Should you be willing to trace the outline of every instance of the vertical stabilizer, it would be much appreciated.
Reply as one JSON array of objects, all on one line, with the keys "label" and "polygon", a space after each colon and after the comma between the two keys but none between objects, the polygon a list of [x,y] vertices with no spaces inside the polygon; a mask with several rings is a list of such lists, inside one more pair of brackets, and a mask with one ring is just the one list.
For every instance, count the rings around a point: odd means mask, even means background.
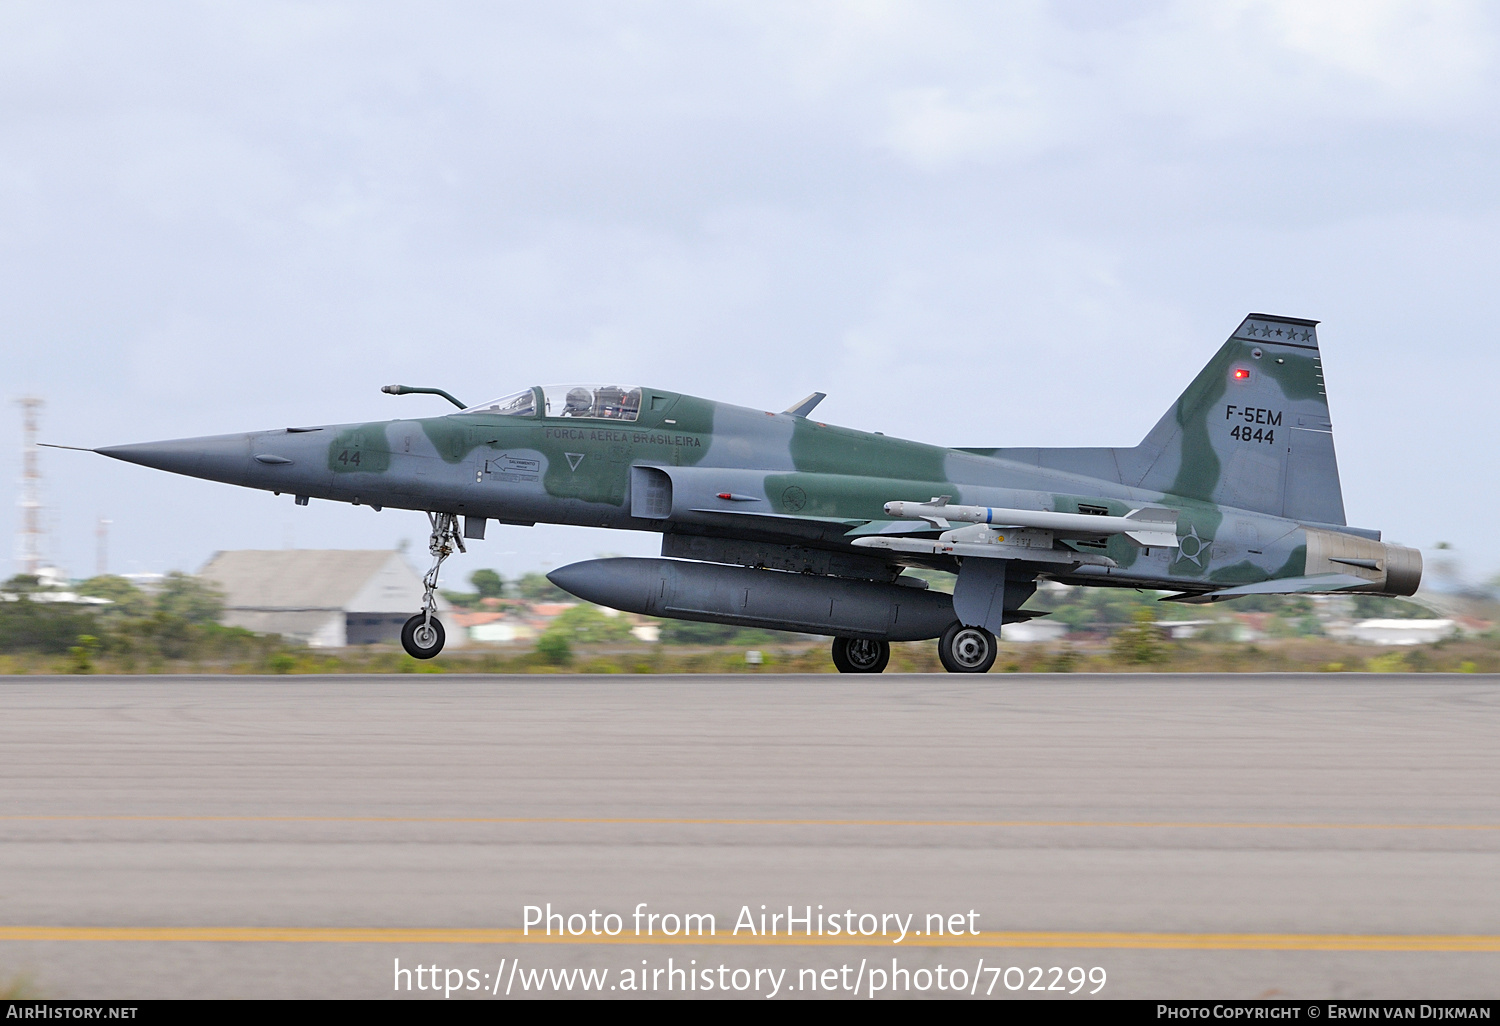
[{"label": "vertical stabilizer", "polygon": [[1251,313],[1142,442],[1123,462],[1139,487],[1308,522],[1343,525],[1345,518],[1315,321]]}]

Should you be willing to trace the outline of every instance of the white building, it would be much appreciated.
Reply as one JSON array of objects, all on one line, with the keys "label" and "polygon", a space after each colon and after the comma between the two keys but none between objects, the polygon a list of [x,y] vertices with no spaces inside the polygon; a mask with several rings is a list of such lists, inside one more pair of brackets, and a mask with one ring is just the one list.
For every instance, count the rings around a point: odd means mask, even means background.
[{"label": "white building", "polygon": [[1211,619],[1198,619],[1196,620],[1168,621],[1156,621],[1155,626],[1166,634],[1170,638],[1175,640],[1195,638],[1206,627],[1215,625],[1218,621]]},{"label": "white building", "polygon": [[1349,636],[1363,642],[1385,645],[1406,645],[1429,644],[1443,639],[1457,632],[1458,626],[1452,619],[1368,619],[1352,624],[1347,631]]},{"label": "white building", "polygon": [[1040,619],[1005,624],[1001,632],[1002,640],[1006,642],[1050,642],[1062,639],[1068,632],[1067,626],[1060,622]]},{"label": "white building", "polygon": [[[242,550],[216,553],[199,575],[223,592],[226,600],[222,623],[264,634],[275,633],[323,649],[384,642],[398,643],[402,625],[421,608],[423,581],[399,552],[384,550]],[[445,640],[448,648],[465,645],[465,630],[449,629]],[[449,605],[439,597],[438,610],[447,612]]]}]

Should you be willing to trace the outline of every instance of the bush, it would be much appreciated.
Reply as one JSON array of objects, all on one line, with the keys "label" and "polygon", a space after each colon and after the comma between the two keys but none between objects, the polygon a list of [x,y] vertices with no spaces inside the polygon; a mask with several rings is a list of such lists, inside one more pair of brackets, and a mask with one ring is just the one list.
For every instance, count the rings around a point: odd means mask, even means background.
[{"label": "bush", "polygon": [[35,652],[58,655],[67,653],[75,646],[80,635],[98,636],[100,632],[95,615],[65,605],[36,603],[22,594],[16,601],[0,602],[0,652]]},{"label": "bush", "polygon": [[731,625],[672,619],[662,621],[660,628],[660,642],[664,644],[717,646],[730,644],[744,648],[762,647],[798,641],[797,635],[787,632],[738,627]]},{"label": "bush", "polygon": [[1367,667],[1370,672],[1379,673],[1400,673],[1407,672],[1411,669],[1406,652],[1396,651],[1372,657],[1367,660]]},{"label": "bush", "polygon": [[548,665],[561,666],[571,663],[573,656],[570,640],[566,633],[549,629],[538,638],[535,651]]},{"label": "bush", "polygon": [[1131,625],[1118,631],[1112,640],[1111,648],[1117,658],[1128,663],[1142,665],[1163,662],[1168,658],[1168,647],[1155,623],[1155,611],[1149,607],[1141,607],[1134,611]]},{"label": "bush", "polygon": [[608,616],[597,607],[590,604],[579,604],[567,610],[555,618],[547,628],[547,633],[557,632],[564,633],[571,643],[584,644],[616,643],[631,640],[630,623],[620,616]]},{"label": "bush", "polygon": [[99,640],[92,635],[84,634],[77,637],[77,644],[68,649],[72,660],[68,672],[75,674],[89,674],[94,672],[93,657],[99,647]]},{"label": "bush", "polygon": [[1066,647],[1053,654],[1046,666],[1046,671],[1054,673],[1069,673],[1073,671],[1079,659],[1078,653],[1070,647]]}]

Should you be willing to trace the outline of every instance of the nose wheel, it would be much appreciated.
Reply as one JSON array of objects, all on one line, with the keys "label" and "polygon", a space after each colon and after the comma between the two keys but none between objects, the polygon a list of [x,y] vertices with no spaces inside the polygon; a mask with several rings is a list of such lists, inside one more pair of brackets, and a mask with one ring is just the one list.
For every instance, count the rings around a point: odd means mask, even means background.
[{"label": "nose wheel", "polygon": [[403,627],[401,634],[401,643],[406,652],[414,658],[423,659],[431,658],[441,651],[445,642],[445,629],[437,618],[426,613],[418,613],[410,618]]},{"label": "nose wheel", "polygon": [[837,669],[842,673],[880,673],[887,667],[890,655],[889,642],[865,639],[835,638],[832,648],[832,658]]},{"label": "nose wheel", "polygon": [[998,655],[998,643],[994,634],[981,627],[971,627],[955,621],[942,636],[938,644],[939,658],[947,671],[957,673],[984,673],[990,670]]},{"label": "nose wheel", "polygon": [[424,594],[422,610],[407,621],[401,632],[401,642],[406,652],[416,659],[429,659],[439,654],[445,644],[445,630],[436,616],[436,595],[441,564],[455,551],[466,551],[458,529],[458,516],[446,513],[428,513],[431,529],[429,550],[434,559],[433,565],[424,577]]}]

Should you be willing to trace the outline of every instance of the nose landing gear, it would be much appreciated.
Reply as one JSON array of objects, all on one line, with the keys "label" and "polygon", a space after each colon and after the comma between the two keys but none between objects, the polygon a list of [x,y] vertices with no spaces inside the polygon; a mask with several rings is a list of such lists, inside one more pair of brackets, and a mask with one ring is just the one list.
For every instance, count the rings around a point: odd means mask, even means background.
[{"label": "nose landing gear", "polygon": [[422,659],[431,658],[441,651],[445,642],[445,631],[439,619],[424,613],[418,613],[410,618],[403,627],[401,633],[401,643],[406,652],[415,658]]},{"label": "nose landing gear", "polygon": [[445,630],[436,616],[436,593],[441,565],[455,551],[466,551],[458,527],[458,516],[447,513],[428,513],[431,529],[429,550],[434,559],[433,565],[424,577],[424,594],[422,610],[407,621],[401,632],[402,646],[408,654],[417,659],[429,659],[439,654],[445,644]]}]

